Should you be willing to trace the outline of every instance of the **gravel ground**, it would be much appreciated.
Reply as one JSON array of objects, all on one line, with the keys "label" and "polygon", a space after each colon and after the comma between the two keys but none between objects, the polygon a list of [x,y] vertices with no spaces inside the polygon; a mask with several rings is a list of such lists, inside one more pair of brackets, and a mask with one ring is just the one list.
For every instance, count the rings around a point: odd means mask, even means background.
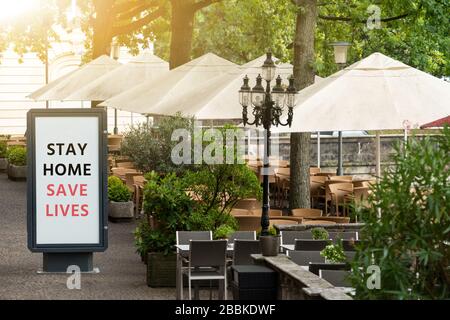
[{"label": "gravel ground", "polygon": [[42,254],[31,253],[27,248],[26,219],[26,182],[10,182],[3,172],[0,176],[0,299],[85,299],[89,300],[106,299],[175,299],[175,288],[149,288],[146,284],[146,268],[135,251],[132,232],[134,228],[134,223],[109,223],[109,249],[104,253],[94,253],[94,265],[100,269],[100,274],[83,274],[81,278],[81,290],[68,290],[66,284],[68,275],[62,274],[55,275],[41,274],[36,273],[42,266]]}]

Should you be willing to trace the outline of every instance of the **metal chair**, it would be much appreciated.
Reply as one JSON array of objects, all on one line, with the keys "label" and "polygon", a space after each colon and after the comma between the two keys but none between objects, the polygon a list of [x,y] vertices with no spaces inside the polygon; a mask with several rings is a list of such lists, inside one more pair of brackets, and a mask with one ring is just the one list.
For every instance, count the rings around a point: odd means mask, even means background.
[{"label": "metal chair", "polygon": [[312,239],[312,235],[311,231],[282,231],[280,232],[281,236],[281,245],[294,245],[296,239]]},{"label": "metal chair", "polygon": [[189,263],[187,270],[184,270],[184,274],[188,276],[189,296],[189,300],[192,300],[192,281],[211,280],[223,280],[224,299],[227,300],[227,277],[226,260],[227,240],[190,240]]},{"label": "metal chair", "polygon": [[301,266],[308,266],[310,262],[317,263],[324,263],[325,261],[324,257],[320,256],[320,251],[297,251],[293,250],[295,251],[288,251],[287,256],[289,256],[292,261],[297,264]]},{"label": "metal chair", "polygon": [[350,272],[345,270],[326,270],[320,269],[319,272],[319,277],[322,278],[327,281],[331,284],[336,287],[350,287],[351,285],[349,281],[347,279],[350,274]]},{"label": "metal chair", "polygon": [[[189,245],[191,240],[212,240],[212,231],[176,231],[176,245]],[[178,275],[180,271],[181,275],[188,267],[188,252],[182,252],[177,247],[177,254],[182,257],[181,263],[181,267],[180,265],[181,270],[177,270],[177,275]],[[183,300],[183,277],[181,276],[177,277],[177,281],[179,281],[179,285],[181,289],[181,300]]]},{"label": "metal chair", "polygon": [[329,232],[329,238],[335,241],[339,239],[344,240],[358,240],[358,233],[356,232]]},{"label": "metal chair", "polygon": [[295,242],[295,250],[298,251],[321,251],[331,242],[328,240],[308,240],[296,239]]},{"label": "metal chair", "polygon": [[236,231],[229,237],[228,238],[228,243],[231,244],[235,243],[235,240],[256,240],[256,231]]},{"label": "metal chair", "polygon": [[244,240],[236,239],[234,243],[233,265],[250,265],[254,264],[252,257],[251,259],[251,254],[256,254],[261,253],[261,248],[259,240]]},{"label": "metal chair", "polygon": [[310,262],[309,265],[309,271],[319,276],[320,269],[321,270],[346,270],[346,271],[350,270],[350,265],[346,263],[320,263]]}]

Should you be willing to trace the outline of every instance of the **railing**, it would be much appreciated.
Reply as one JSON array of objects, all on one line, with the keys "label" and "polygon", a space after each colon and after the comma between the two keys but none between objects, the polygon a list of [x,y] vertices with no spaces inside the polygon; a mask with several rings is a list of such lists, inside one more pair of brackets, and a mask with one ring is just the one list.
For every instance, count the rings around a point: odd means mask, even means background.
[{"label": "railing", "polygon": [[265,264],[272,269],[278,272],[279,278],[278,299],[283,300],[307,300],[311,299],[334,300],[352,300],[352,297],[345,293],[342,289],[334,287],[333,285],[328,282],[291,261],[286,255],[280,255],[273,257],[265,257],[257,254],[251,256],[257,264]]}]

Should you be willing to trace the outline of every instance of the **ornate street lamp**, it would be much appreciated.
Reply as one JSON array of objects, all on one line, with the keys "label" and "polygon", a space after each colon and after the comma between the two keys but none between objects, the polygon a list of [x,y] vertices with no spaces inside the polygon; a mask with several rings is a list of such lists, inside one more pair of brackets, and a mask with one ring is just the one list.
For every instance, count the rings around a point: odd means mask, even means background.
[{"label": "ornate street lamp", "polygon": [[[335,63],[339,66],[340,70],[344,69],[347,63],[348,50],[351,44],[347,42],[335,42],[330,44],[334,49],[334,53]],[[343,173],[343,161],[342,156],[343,142],[342,131],[339,131],[338,154],[338,162],[337,175],[342,177]]]},{"label": "ornate street lamp", "polygon": [[[269,235],[269,212],[270,208],[269,197],[269,167],[271,126],[291,126],[293,118],[293,108],[295,107],[297,91],[295,87],[293,76],[289,80],[289,86],[285,90],[282,84],[282,80],[280,76],[277,77],[275,86],[271,89],[271,81],[275,78],[276,70],[276,66],[272,58],[270,51],[262,67],[262,72],[256,79],[256,85],[251,89],[249,85],[249,78],[245,76],[243,85],[239,93],[239,101],[243,108],[243,120],[244,126],[249,125],[261,126],[265,129],[264,158],[263,181],[263,201],[261,222],[262,230],[261,235]],[[287,106],[287,121],[283,123],[281,119],[286,108]],[[249,112],[248,108],[254,106],[252,111],[253,121],[249,119]],[[265,90],[261,81],[266,80],[266,87]]]}]

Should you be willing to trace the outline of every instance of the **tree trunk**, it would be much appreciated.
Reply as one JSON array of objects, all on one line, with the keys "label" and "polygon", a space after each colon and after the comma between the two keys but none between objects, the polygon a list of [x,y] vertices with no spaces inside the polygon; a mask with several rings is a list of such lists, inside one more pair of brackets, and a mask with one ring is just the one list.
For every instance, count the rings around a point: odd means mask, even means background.
[{"label": "tree trunk", "polygon": [[170,59],[170,68],[173,69],[190,61],[191,59],[191,53],[193,34],[195,15],[195,11],[192,6],[194,2],[193,0],[172,0],[171,5],[172,3],[171,36]]},{"label": "tree trunk", "polygon": [[[317,0],[297,0],[297,5],[300,7],[297,16],[296,30],[294,42],[294,73],[296,88],[300,90],[314,83],[315,72],[314,67],[315,56],[314,51],[316,20],[317,22]],[[291,172],[290,185],[290,208],[310,208],[310,177],[309,173],[310,163],[310,133],[292,133],[291,138],[290,161]]]},{"label": "tree trunk", "polygon": [[93,26],[93,39],[92,58],[93,60],[97,58],[102,55],[109,55],[111,50],[112,35],[113,21],[114,17],[112,13],[113,1],[107,0],[98,0],[94,1],[96,16]]}]

